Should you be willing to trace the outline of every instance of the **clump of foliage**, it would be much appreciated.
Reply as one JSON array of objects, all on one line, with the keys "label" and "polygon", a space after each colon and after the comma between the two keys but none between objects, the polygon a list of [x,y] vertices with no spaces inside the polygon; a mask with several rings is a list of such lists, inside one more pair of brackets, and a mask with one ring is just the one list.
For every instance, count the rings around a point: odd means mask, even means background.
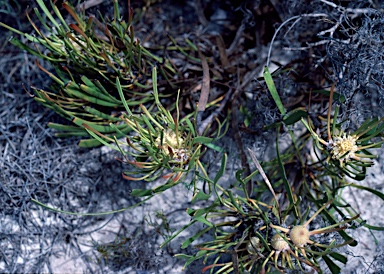
[{"label": "clump of foliage", "polygon": [[[383,199],[383,194],[362,184],[348,183],[346,176],[361,180],[365,178],[366,168],[372,165],[371,161],[364,161],[363,158],[376,158],[369,149],[380,147],[382,141],[372,142],[373,138],[382,134],[383,128],[382,120],[374,119],[367,120],[357,131],[347,136],[340,134],[342,123],[337,118],[337,114],[330,110],[324,120],[332,137],[327,143],[308,125],[312,123],[309,114],[296,110],[287,112],[282,104],[268,69],[266,69],[264,75],[270,92],[283,116],[283,122],[275,125],[278,129],[286,122],[285,126],[296,123],[302,123],[308,130],[298,137],[292,131],[291,137],[292,147],[280,152],[278,138],[276,144],[277,158],[260,164],[253,152],[249,151],[251,157],[257,168],[250,176],[243,178],[240,171],[236,174],[237,182],[232,189],[217,189],[218,197],[209,207],[187,210],[193,221],[179,232],[199,221],[208,227],[182,243],[183,249],[206,233],[212,233],[214,240],[197,244],[198,252],[194,255],[179,254],[175,256],[187,260],[185,267],[194,261],[202,258],[206,261],[211,260],[211,264],[202,270],[212,273],[270,273],[273,269],[284,272],[288,269],[300,269],[305,272],[308,267],[319,272],[323,272],[320,260],[324,261],[332,273],[340,273],[340,268],[334,261],[345,263],[347,258],[338,249],[346,245],[354,246],[358,244],[346,231],[362,226],[366,226],[376,231],[383,228],[371,226],[357,214],[355,209],[343,202],[339,192],[346,187],[354,187],[369,191]],[[247,183],[258,173],[262,175],[264,182],[257,182],[253,192],[247,191]],[[312,230],[308,228],[318,215],[323,215],[324,226]],[[302,166],[295,171],[288,168],[296,160]],[[295,177],[301,179],[291,182],[287,176],[287,172],[296,173]],[[314,204],[319,209],[309,217],[311,208],[310,204]],[[340,95],[333,93],[333,87],[329,93],[331,106],[332,98]],[[304,213],[300,211],[308,205]],[[326,237],[318,236],[325,233]],[[313,147],[308,151],[308,145]],[[165,244],[174,238],[172,236]]]},{"label": "clump of foliage", "polygon": [[[271,74],[267,65],[260,81],[279,112],[279,119],[263,128],[272,132],[276,130],[276,158],[259,163],[254,152],[248,150],[249,157],[256,168],[252,173],[240,168],[235,172],[235,180],[229,185],[219,181],[226,172],[227,156],[214,142],[227,134],[228,120],[237,118],[222,110],[228,97],[221,96],[209,102],[205,101],[203,92],[198,106],[193,106],[188,113],[180,111],[180,99],[184,98],[183,90],[166,90],[173,86],[177,72],[166,57],[158,57],[143,47],[134,36],[131,12],[128,22],[121,21],[117,1],[114,2],[115,17],[111,20],[82,17],[67,2],[62,5],[76,23],[67,23],[54,3],[50,4],[56,19],[42,0],[36,0],[43,12],[34,11],[45,31],[41,31],[34,22],[30,21],[39,37],[24,33],[0,23],[0,25],[26,37],[30,42],[41,45],[35,48],[14,38],[11,42],[39,58],[49,61],[55,72],[51,72],[36,64],[55,81],[49,91],[33,87],[35,98],[38,102],[72,121],[73,125],[49,124],[50,127],[63,131],[57,136],[89,136],[79,144],[88,147],[102,144],[121,152],[123,161],[133,168],[122,175],[126,180],[150,182],[162,178],[164,183],[154,188],[134,189],[132,195],[148,199],[169,189],[181,182],[193,189],[192,203],[196,203],[196,208],[186,209],[191,221],[177,232],[168,236],[162,246],[166,245],[182,232],[198,222],[205,228],[183,242],[182,248],[186,248],[196,241],[197,254],[177,254],[176,257],[186,260],[185,267],[200,259],[209,264],[201,270],[213,273],[270,273],[312,269],[318,272],[329,270],[333,273],[340,273],[339,263],[347,263],[341,247],[348,245],[356,247],[357,243],[347,232],[362,225],[372,230],[383,230],[362,219],[353,207],[345,202],[340,194],[343,188],[352,187],[368,191],[384,200],[384,194],[364,185],[367,169],[373,165],[374,149],[381,147],[384,127],[383,118],[368,118],[351,132],[339,116],[340,104],[346,101],[345,94],[335,91],[335,84],[329,89],[307,91],[308,99],[314,94],[328,98],[328,104],[318,112],[327,114],[312,115],[309,108],[297,107],[289,109],[282,103],[281,92],[276,87],[273,79],[279,77],[280,70]],[[220,166],[215,174],[208,173],[203,158],[208,150],[216,150],[221,156]],[[224,119],[208,119],[208,125],[201,127],[203,113],[207,108],[212,115],[222,111]],[[99,246],[99,252],[108,257],[108,249],[123,246],[126,240],[109,246]],[[281,131],[290,137],[287,149],[280,148]],[[208,66],[207,61],[200,53],[203,68]],[[211,241],[199,241],[205,235],[211,235]],[[200,207],[199,200],[206,200],[208,205]],[[184,49],[176,47],[177,51],[187,55]],[[165,84],[158,83],[158,76],[162,79]],[[302,128],[299,134],[294,128]],[[350,182],[349,178],[360,182]]]},{"label": "clump of foliage", "polygon": [[[113,1],[114,9],[114,19],[93,16],[87,17],[77,12],[68,2],[64,2],[62,6],[72,18],[65,20],[58,7],[51,1],[52,14],[44,1],[36,1],[43,13],[37,8],[33,9],[39,24],[35,23],[27,14],[28,18],[36,33],[36,36],[21,32],[2,23],[0,25],[9,29],[15,33],[24,36],[31,44],[25,44],[15,37],[10,40],[11,43],[48,62],[53,66],[55,73],[50,72],[36,61],[36,65],[53,79],[52,87],[44,89],[33,87],[35,100],[73,122],[71,126],[51,123],[49,126],[64,132],[56,134],[58,137],[73,136],[89,136],[82,124],[86,124],[100,132],[120,138],[126,135],[130,130],[127,124],[122,121],[119,116],[124,107],[124,103],[134,107],[152,100],[150,95],[152,68],[158,64],[163,79],[170,79],[175,75],[175,71],[168,61],[147,51],[134,36],[134,30],[131,24],[133,14],[131,9],[127,23],[121,18],[117,1]],[[79,146],[88,147],[101,144],[96,140],[82,140]],[[119,79],[119,87],[129,100],[122,99],[117,91],[116,79]]]}]

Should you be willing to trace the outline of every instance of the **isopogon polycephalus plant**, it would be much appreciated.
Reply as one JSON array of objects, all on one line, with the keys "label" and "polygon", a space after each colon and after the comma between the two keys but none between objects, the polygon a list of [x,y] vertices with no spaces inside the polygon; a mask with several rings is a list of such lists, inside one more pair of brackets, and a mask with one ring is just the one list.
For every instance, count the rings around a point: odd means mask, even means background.
[{"label": "isopogon polycephalus plant", "polygon": [[[230,189],[222,189],[217,181],[223,174],[223,168],[218,172],[213,185],[217,198],[212,204],[204,208],[186,210],[192,219],[191,223],[178,231],[177,235],[195,222],[203,224],[204,228],[183,242],[181,248],[186,248],[203,235],[210,235],[214,238],[196,245],[198,250],[195,255],[177,254],[176,257],[186,259],[185,268],[198,259],[209,263],[201,272],[220,273],[273,273],[277,270],[283,273],[290,269],[305,272],[310,268],[320,273],[327,267],[332,274],[340,273],[341,269],[336,263],[347,263],[347,258],[337,248],[347,245],[356,246],[357,242],[346,232],[360,225],[364,226],[366,221],[360,218],[356,210],[344,201],[340,194],[340,189],[350,186],[368,190],[382,198],[382,194],[367,187],[346,182],[344,175],[360,180],[364,179],[366,166],[373,165],[370,159],[375,157],[367,149],[379,147],[382,142],[375,140],[384,130],[383,119],[370,119],[363,123],[356,131],[346,134],[342,129],[342,122],[338,121],[338,105],[331,117],[332,100],[334,93],[334,87],[329,91],[322,90],[321,94],[330,94],[328,118],[319,117],[317,126],[308,110],[298,109],[288,112],[283,105],[267,67],[264,74],[268,89],[284,119],[274,124],[280,133],[283,124],[289,126],[301,120],[308,130],[298,137],[290,127],[285,127],[291,138],[293,144],[284,150],[279,148],[279,138],[276,138],[276,159],[259,163],[254,152],[248,147],[249,154],[257,169],[249,175],[243,177],[243,171],[236,172],[236,181]],[[302,208],[310,202],[316,205],[317,211],[311,215],[310,207],[302,214]],[[316,217],[321,214],[324,220],[318,222]],[[368,229],[382,229],[367,224]],[[315,150],[307,149],[313,143]],[[322,121],[327,121],[327,126],[322,125]],[[249,183],[258,187],[248,187]],[[206,198],[200,192],[200,198]],[[172,240],[173,236],[163,244]],[[263,178],[254,178],[259,175]]]},{"label": "isopogon polycephalus plant", "polygon": [[[341,273],[336,263],[345,263],[347,258],[334,249],[354,241],[345,230],[357,227],[349,224],[359,216],[341,194],[342,188],[351,186],[370,191],[383,199],[383,192],[361,185],[354,185],[345,180],[344,175],[361,178],[365,177],[365,167],[372,165],[374,156],[367,150],[380,146],[384,127],[383,119],[368,119],[357,131],[347,130],[338,119],[338,106],[334,107],[331,101],[338,96],[332,87],[330,91],[320,90],[329,97],[328,118],[320,116],[324,112],[323,104],[315,106],[317,113],[311,113],[304,100],[309,93],[296,91],[292,76],[286,85],[285,72],[299,68],[294,61],[277,71],[283,90],[277,91],[267,66],[264,71],[265,83],[281,115],[277,114],[266,95],[264,81],[248,84],[259,73],[257,67],[263,60],[240,67],[231,67],[239,57],[248,59],[254,55],[253,37],[249,35],[249,21],[243,20],[232,44],[224,45],[228,40],[219,38],[212,44],[211,37],[186,34],[172,46],[161,38],[162,43],[153,38],[152,31],[146,39],[150,38],[147,50],[134,35],[133,20],[146,21],[134,16],[129,4],[127,22],[120,15],[117,0],[113,0],[114,18],[85,16],[85,11],[80,14],[66,1],[59,7],[53,2],[50,9],[43,0],[36,0],[42,11],[35,10],[40,23],[30,21],[37,35],[25,34],[10,27],[6,28],[28,40],[28,44],[16,39],[10,41],[42,59],[50,61],[56,72],[49,71],[39,64],[35,64],[55,82],[51,88],[35,89],[36,101],[64,116],[77,126],[50,123],[50,127],[64,132],[62,136],[73,135],[90,138],[79,144],[88,147],[102,144],[123,153],[122,162],[130,165],[123,176],[130,183],[136,181],[124,196],[146,197],[138,205],[180,183],[190,190],[190,201],[178,198],[179,202],[188,202],[187,224],[173,234],[172,222],[168,223],[165,216],[158,218],[167,225],[163,247],[191,225],[198,222],[200,230],[183,241],[180,248],[187,248],[195,243],[196,254],[175,254],[186,261],[185,267],[199,259],[208,264],[201,270],[213,273],[273,273],[290,269],[299,270],[307,267],[322,272],[320,260],[324,261],[333,274]],[[251,172],[242,146],[247,143],[257,150],[260,145],[259,139],[251,137],[242,145],[241,134],[260,135],[261,126],[269,136],[269,129],[276,128],[276,158],[259,163],[255,161],[258,171]],[[236,140],[238,150],[224,144],[218,144],[210,131],[219,133],[224,124],[217,117],[226,117],[224,121],[233,122],[229,138]],[[314,14],[296,15],[279,26],[278,31],[288,22],[295,22],[290,29],[299,24],[300,18],[320,17],[322,24],[329,25],[325,18],[338,18],[324,14],[319,11]],[[311,81],[304,86],[318,87],[328,82],[329,77]],[[384,230],[368,224],[369,220],[362,219],[355,222],[370,229]],[[322,32],[338,35],[336,29],[346,24],[340,21],[335,27]],[[375,80],[375,86],[382,87],[375,72],[363,81]],[[262,7],[251,6],[253,11],[272,10],[273,3]],[[202,113],[202,105],[217,107],[217,111]],[[301,120],[309,131],[301,132],[294,131]],[[374,27],[383,19],[368,12],[364,16],[375,19]],[[201,117],[217,120],[217,126],[210,127]],[[224,151],[231,151],[232,166],[226,169],[227,155]],[[310,209],[300,213],[310,202],[317,205],[311,216]],[[236,44],[247,45],[244,52],[232,51]],[[257,119],[259,110],[274,119]],[[350,37],[353,53],[360,43]],[[159,93],[157,86],[157,67],[161,76]],[[333,75],[348,81],[344,75],[335,70]],[[198,92],[201,99],[207,95],[208,102],[196,101]],[[343,70],[356,73],[342,61]],[[322,215],[325,226],[314,220]],[[318,146],[314,151],[307,148],[314,143]],[[344,13],[350,13],[351,9],[337,8]],[[250,5],[237,13],[251,11]],[[279,139],[282,133],[291,139]],[[271,126],[260,123],[272,120]],[[65,10],[72,16],[60,15]],[[284,143],[283,149],[279,149],[279,141]],[[261,175],[266,182],[261,181],[256,175]],[[118,210],[100,215],[122,212]],[[106,251],[97,249],[105,257]],[[327,76],[332,75],[330,70],[326,69]],[[209,83],[218,83],[211,89]],[[174,91],[181,87],[177,97]],[[237,161],[237,155],[241,160],[241,167]],[[333,258],[339,262],[328,263]],[[238,117],[239,111],[246,117]],[[338,236],[345,238],[339,243]],[[326,42],[336,42],[335,38]]]},{"label": "isopogon polycephalus plant", "polygon": [[383,131],[384,127],[384,117],[380,119],[376,118],[368,119],[355,131],[352,133],[346,133],[341,128],[342,123],[338,123],[337,118],[340,106],[336,105],[333,116],[331,114],[332,105],[335,94],[333,85],[330,90],[330,94],[327,121],[327,140],[322,139],[319,133],[311,126],[312,122],[303,118],[301,120],[312,136],[315,141],[316,146],[322,153],[326,155],[326,162],[338,168],[337,173],[341,171],[341,174],[345,174],[355,179],[361,180],[365,178],[365,168],[373,165],[372,159],[378,157],[367,150],[373,148],[379,148],[384,141],[371,141]]},{"label": "isopogon polycephalus plant", "polygon": [[[280,233],[276,233],[271,239],[270,244],[273,249],[263,264],[262,269],[265,273],[265,266],[269,259],[274,255],[273,261],[275,268],[281,272],[286,268],[286,262],[289,269],[295,269],[291,256],[292,255],[296,260],[301,262],[313,268],[317,271],[319,271],[318,267],[306,258],[300,258],[297,253],[293,252],[290,244],[287,237]],[[281,253],[281,263],[279,268],[278,262],[278,258]]]},{"label": "isopogon polycephalus plant", "polygon": [[[287,261],[290,268],[293,268],[291,260],[288,253],[290,253],[298,260],[317,270],[316,262],[310,259],[313,258],[320,254],[316,252],[315,253],[313,248],[306,248],[307,245],[319,247],[328,250],[350,244],[353,240],[346,241],[340,244],[336,244],[335,240],[331,240],[329,244],[324,244],[318,243],[310,239],[311,236],[318,234],[323,234],[343,230],[347,228],[346,224],[349,223],[359,217],[359,215],[349,219],[321,228],[310,231],[308,227],[317,215],[334,201],[329,200],[304,223],[292,226],[291,228],[282,227],[271,223],[269,226],[279,232],[272,237],[271,244],[275,252],[275,266],[278,270],[277,259],[279,253],[283,252],[282,266],[285,267],[284,262]],[[291,246],[296,251],[293,253]],[[298,257],[300,252],[302,258]],[[331,251],[325,251],[325,254]],[[280,236],[284,234],[284,237]]]}]

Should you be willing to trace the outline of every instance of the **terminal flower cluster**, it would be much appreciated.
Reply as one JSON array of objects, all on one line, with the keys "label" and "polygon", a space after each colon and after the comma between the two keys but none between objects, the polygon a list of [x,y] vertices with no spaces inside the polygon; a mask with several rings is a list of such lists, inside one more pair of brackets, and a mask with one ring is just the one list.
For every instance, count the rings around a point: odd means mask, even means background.
[{"label": "terminal flower cluster", "polygon": [[345,159],[347,161],[352,158],[357,160],[359,159],[355,154],[359,149],[356,143],[358,137],[344,133],[344,134],[336,137],[334,141],[330,143],[331,149],[332,158],[335,159],[340,160],[341,164]]}]

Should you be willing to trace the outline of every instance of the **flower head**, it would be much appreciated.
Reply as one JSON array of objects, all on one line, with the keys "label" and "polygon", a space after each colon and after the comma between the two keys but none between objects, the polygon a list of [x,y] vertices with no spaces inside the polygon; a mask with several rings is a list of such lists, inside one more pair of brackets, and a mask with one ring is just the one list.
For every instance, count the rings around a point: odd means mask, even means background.
[{"label": "flower head", "polygon": [[358,149],[356,142],[358,138],[357,136],[349,135],[348,135],[344,133],[342,136],[337,136],[333,142],[331,144],[331,150],[332,158],[337,159],[341,162],[345,159],[347,160],[351,158],[356,158],[355,153]]},{"label": "flower head", "polygon": [[289,249],[290,249],[288,242],[282,238],[283,237],[278,234],[276,234],[272,237],[271,242],[271,244],[274,249],[278,252],[283,252]]},{"label": "flower head", "polygon": [[172,148],[179,148],[183,143],[183,139],[181,136],[177,136],[175,132],[173,130],[169,129],[168,129],[164,131],[163,139],[160,135],[156,140],[156,143],[159,147],[162,143],[163,145],[165,144],[171,147]]},{"label": "flower head", "polygon": [[180,136],[177,135],[173,130],[169,129],[167,129],[166,131],[165,129],[163,136],[159,136],[155,141],[157,146],[162,148],[163,151],[165,155],[170,155],[174,161],[183,163],[188,161],[189,157],[189,155],[188,151],[184,146],[184,139]]}]

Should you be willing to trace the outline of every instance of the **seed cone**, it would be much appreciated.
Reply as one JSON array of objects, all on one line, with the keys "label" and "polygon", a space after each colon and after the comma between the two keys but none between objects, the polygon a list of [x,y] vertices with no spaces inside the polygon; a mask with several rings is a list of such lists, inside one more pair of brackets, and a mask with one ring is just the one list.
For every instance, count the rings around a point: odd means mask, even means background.
[{"label": "seed cone", "polygon": [[251,237],[249,241],[246,248],[247,248],[247,251],[251,254],[257,254],[259,252],[262,247],[262,245],[259,238],[255,237]]},{"label": "seed cone", "polygon": [[290,237],[292,242],[297,246],[302,246],[308,243],[310,236],[309,230],[304,226],[303,225],[300,225],[293,227],[290,232]]},{"label": "seed cone", "polygon": [[273,248],[277,251],[283,251],[289,248],[289,244],[278,234],[276,234],[272,237],[271,242],[271,244]]}]

